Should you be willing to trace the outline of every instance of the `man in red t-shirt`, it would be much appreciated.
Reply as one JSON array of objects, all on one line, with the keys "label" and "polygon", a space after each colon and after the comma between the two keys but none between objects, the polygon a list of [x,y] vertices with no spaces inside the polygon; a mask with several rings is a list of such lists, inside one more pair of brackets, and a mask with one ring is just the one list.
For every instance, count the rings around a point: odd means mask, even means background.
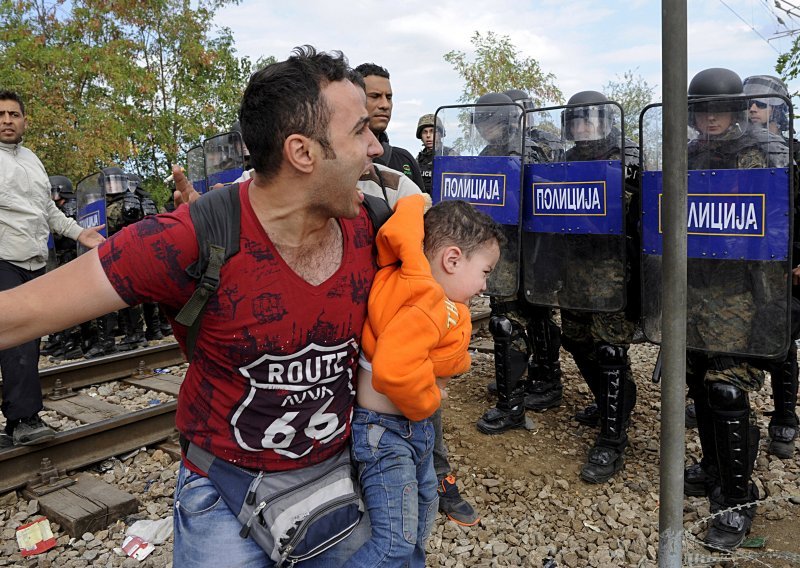
[{"label": "man in red t-shirt", "polygon": [[[363,90],[352,83],[352,72],[341,54],[324,54],[307,47],[297,49],[289,60],[268,66],[252,75],[239,109],[243,138],[251,154],[254,177],[240,185],[241,215],[240,251],[222,266],[219,289],[205,310],[192,361],[180,391],[176,422],[182,437],[218,458],[245,468],[270,472],[301,469],[347,451],[354,394],[354,375],[370,287],[374,275],[373,230],[355,184],[382,150],[370,128]],[[185,271],[198,257],[197,240],[188,207],[180,207],[172,213],[150,217],[119,232],[96,251],[89,252],[58,271],[0,295],[0,349],[133,304],[160,302],[172,318],[194,292],[196,282]],[[176,488],[174,565],[179,566],[272,566],[272,561],[253,540],[236,538],[241,526],[201,469],[183,459]],[[302,566],[339,566],[369,533],[368,527]],[[56,307],[39,300],[65,288],[73,291],[70,302]],[[186,328],[174,325],[177,340],[185,348]]]}]

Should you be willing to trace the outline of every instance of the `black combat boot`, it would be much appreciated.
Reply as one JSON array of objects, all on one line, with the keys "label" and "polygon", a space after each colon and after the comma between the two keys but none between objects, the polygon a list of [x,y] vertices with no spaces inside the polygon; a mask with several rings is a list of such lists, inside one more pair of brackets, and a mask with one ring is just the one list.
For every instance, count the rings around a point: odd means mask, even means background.
[{"label": "black combat boot", "polygon": [[65,344],[65,349],[64,358],[68,360],[71,359],[78,359],[83,357],[82,340],[82,335],[80,326],[75,326],[66,332],[67,338]]},{"label": "black combat boot", "polygon": [[528,380],[526,386],[525,407],[531,410],[540,411],[561,406],[563,398],[563,385],[561,380],[560,353],[560,331],[557,325],[551,320],[549,308],[536,310],[527,327],[528,336],[533,349],[533,354],[528,366]]},{"label": "black combat boot", "polygon": [[697,397],[693,405],[695,412],[701,446],[702,456],[699,462],[684,468],[684,495],[689,496],[710,496],[714,489],[720,485],[719,473],[716,463],[716,446],[713,420],[704,389],[698,389]]},{"label": "black combat boot", "polygon": [[62,351],[56,355],[50,357],[50,361],[59,361],[83,358],[83,350],[81,346],[81,334],[79,326],[76,326],[62,333],[64,340]]},{"label": "black combat boot", "polygon": [[494,340],[495,369],[498,389],[498,401],[496,406],[487,411],[477,423],[477,429],[484,434],[498,434],[511,429],[525,427],[524,391],[519,384],[519,380],[524,372],[527,363],[526,342],[522,328],[505,316],[491,316],[489,328]]},{"label": "black combat boot", "polygon": [[635,404],[636,396],[636,384],[628,377],[629,369],[627,358],[627,348],[608,344],[601,344],[598,348],[598,358],[603,379],[598,405],[601,415],[599,436],[594,447],[590,449],[586,463],[581,470],[580,477],[585,481],[592,483],[604,483],[624,467],[624,451],[628,443],[627,430],[630,414]]},{"label": "black combat boot", "polygon": [[719,495],[714,492],[711,497],[712,506],[716,500],[723,511],[734,506],[738,509],[725,512],[714,518],[703,539],[708,549],[732,551],[743,542],[751,527],[758,495],[751,478],[758,445],[759,433],[758,428],[749,424],[749,401],[746,392],[734,385],[720,382],[713,382],[708,387],[717,452],[717,461],[720,477]]},{"label": "black combat boot", "polygon": [[162,308],[160,306],[158,310],[158,315],[159,319],[161,332],[163,337],[168,337],[173,335],[173,330],[171,325],[168,319],[164,313]]},{"label": "black combat boot", "polygon": [[782,459],[791,459],[794,453],[795,440],[798,435],[798,417],[796,413],[798,390],[798,366],[796,349],[793,345],[785,359],[770,369],[773,395],[774,411],[770,420],[768,429],[770,440],[767,450],[768,453]]},{"label": "black combat boot", "polygon": [[49,335],[47,340],[40,349],[40,355],[45,356],[56,355],[64,350],[64,339],[63,332],[58,332]]},{"label": "black combat boot", "polygon": [[595,402],[575,414],[572,418],[580,423],[593,427],[599,426],[601,414],[597,405],[600,398],[601,385],[603,381],[601,370],[596,360],[587,353],[597,351],[591,343],[577,342],[562,334],[561,343],[570,354],[591,392]]},{"label": "black combat boot", "polygon": [[142,306],[145,324],[145,340],[150,341],[159,340],[163,339],[163,334],[161,330],[158,305],[154,303],[144,303]]},{"label": "black combat boot", "polygon": [[584,425],[592,427],[596,427],[599,425],[601,416],[597,403],[593,403],[575,413],[573,419]]},{"label": "black combat boot", "polygon": [[128,351],[142,347],[147,345],[143,329],[142,309],[138,306],[120,309],[120,320],[121,327],[120,331],[124,334],[117,347],[119,351]]},{"label": "black combat boot", "polygon": [[97,318],[96,323],[96,339],[93,345],[85,352],[84,357],[90,359],[111,354],[116,352],[115,339],[112,331],[116,317],[116,313],[112,313]]}]

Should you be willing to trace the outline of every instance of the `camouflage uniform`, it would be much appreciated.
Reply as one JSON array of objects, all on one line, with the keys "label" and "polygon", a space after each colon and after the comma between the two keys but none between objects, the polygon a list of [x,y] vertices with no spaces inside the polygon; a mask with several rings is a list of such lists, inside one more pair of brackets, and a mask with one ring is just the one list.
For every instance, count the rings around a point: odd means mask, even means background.
[{"label": "camouflage uniform", "polygon": [[[594,397],[596,405],[578,414],[577,418],[586,424],[599,418],[600,432],[581,472],[581,478],[588,482],[599,483],[604,482],[623,466],[623,453],[627,443],[627,429],[630,415],[636,401],[636,387],[631,371],[628,350],[637,328],[638,316],[638,281],[636,268],[638,259],[638,236],[636,219],[630,219],[627,224],[627,250],[622,253],[626,257],[628,282],[623,281],[625,276],[619,269],[619,251],[610,247],[605,251],[586,252],[591,263],[579,264],[569,273],[573,297],[581,292],[602,295],[594,301],[603,300],[603,288],[609,297],[628,287],[628,310],[613,312],[579,312],[562,308],[562,344],[571,354]],[[615,127],[605,139],[578,142],[566,154],[566,161],[620,160],[622,153],[618,145],[621,135]],[[638,165],[638,149],[632,141],[625,140],[626,164],[628,168],[625,183],[625,213],[629,218],[639,211],[635,200],[638,195],[636,176]],[[582,275],[581,266],[586,266],[588,270]]]},{"label": "camouflage uniform", "polygon": [[[550,400],[543,406],[541,394],[537,389],[538,384],[560,383],[561,371],[559,358],[560,342],[560,331],[554,320],[554,310],[549,307],[529,304],[521,290],[516,296],[502,297],[491,297],[490,302],[491,314],[490,328],[495,344],[495,371],[498,400],[496,407],[487,411],[478,423],[478,430],[491,434],[525,426],[524,415],[525,408],[540,410],[560,404],[560,392],[557,401]],[[512,246],[503,252],[493,274],[494,280],[508,283],[518,281],[522,268],[517,262],[517,255]],[[527,137],[524,142],[525,163],[539,163],[545,160],[548,150]],[[507,146],[489,144],[481,151],[480,156],[500,156],[519,155],[516,149],[509,150]],[[517,243],[519,227],[502,225],[509,243]],[[528,380],[521,381],[526,371]],[[504,253],[514,256],[509,258]]]},{"label": "camouflage uniform", "polygon": [[[687,344],[704,346],[714,359],[714,353],[731,354],[747,352],[758,346],[752,343],[770,341],[776,337],[781,338],[783,334],[774,328],[775,322],[781,320],[786,308],[783,298],[770,298],[768,282],[782,281],[789,277],[785,270],[774,263],[762,263],[753,261],[689,259],[687,268],[688,278]],[[729,168],[744,169],[788,166],[789,160],[788,148],[782,138],[762,129],[731,140],[693,140],[688,146],[688,170]],[[726,365],[712,364],[705,381],[720,381],[729,383],[748,392],[755,392],[764,385],[764,373],[739,357],[724,357],[727,361]],[[698,367],[697,359],[704,354],[690,354],[690,361]]]},{"label": "camouflage uniform", "polygon": [[[758,450],[759,430],[753,418],[748,394],[759,390],[764,384],[764,368],[777,372],[784,366],[796,369],[796,354],[792,345],[786,357],[776,361],[743,357],[735,354],[770,347],[763,343],[784,338],[785,332],[774,328],[775,322],[784,320],[786,311],[785,298],[769,298],[769,290],[779,288],[791,275],[776,263],[740,260],[727,261],[689,258],[688,262],[687,339],[689,344],[705,347],[706,351],[690,350],[687,354],[687,383],[690,396],[694,401],[703,456],[699,464],[687,469],[685,479],[688,494],[708,494],[712,511],[753,501],[759,497],[751,478]],[[787,167],[789,159],[788,149],[779,137],[762,130],[726,140],[724,135],[714,140],[694,140],[688,146],[688,165],[690,169]],[[728,525],[727,516],[752,517],[755,508],[746,508],[714,521],[705,540],[716,543],[721,533],[724,537],[720,542],[731,542],[736,546],[730,527],[746,521],[731,520],[732,525]]]}]

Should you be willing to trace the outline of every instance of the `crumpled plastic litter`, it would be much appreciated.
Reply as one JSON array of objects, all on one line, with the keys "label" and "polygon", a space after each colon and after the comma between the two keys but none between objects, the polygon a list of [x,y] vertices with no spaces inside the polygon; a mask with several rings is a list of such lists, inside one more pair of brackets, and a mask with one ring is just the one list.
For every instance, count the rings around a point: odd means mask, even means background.
[{"label": "crumpled plastic litter", "polygon": [[157,520],[139,520],[132,524],[126,531],[126,536],[138,536],[143,540],[154,545],[159,545],[166,541],[173,532],[173,517],[170,516],[166,518]]}]

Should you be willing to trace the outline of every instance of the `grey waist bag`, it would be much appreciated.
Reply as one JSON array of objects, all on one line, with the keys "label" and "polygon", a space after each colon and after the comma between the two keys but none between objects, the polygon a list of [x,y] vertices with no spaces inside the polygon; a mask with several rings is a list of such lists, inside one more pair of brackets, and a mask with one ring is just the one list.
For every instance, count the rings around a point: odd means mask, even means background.
[{"label": "grey waist bag", "polygon": [[349,451],[345,449],[337,455],[321,463],[299,469],[282,472],[257,472],[243,469],[215,456],[182,438],[181,445],[188,460],[206,474],[226,504],[236,515],[242,525],[241,538],[252,537],[279,567],[299,562],[314,557],[340,542],[350,535],[359,523],[364,508],[353,474]]}]

